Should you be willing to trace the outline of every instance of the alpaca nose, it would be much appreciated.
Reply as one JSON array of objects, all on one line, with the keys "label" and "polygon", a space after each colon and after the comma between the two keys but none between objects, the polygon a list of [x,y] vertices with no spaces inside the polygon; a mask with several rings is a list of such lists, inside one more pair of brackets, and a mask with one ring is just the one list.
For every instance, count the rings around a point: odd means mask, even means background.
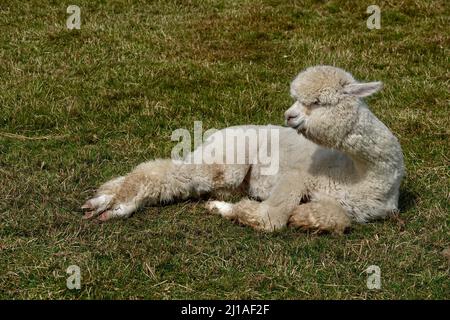
[{"label": "alpaca nose", "polygon": [[306,120],[304,116],[303,116],[297,103],[290,108],[286,111],[284,115],[285,115],[286,125],[297,130],[298,130],[304,126]]}]

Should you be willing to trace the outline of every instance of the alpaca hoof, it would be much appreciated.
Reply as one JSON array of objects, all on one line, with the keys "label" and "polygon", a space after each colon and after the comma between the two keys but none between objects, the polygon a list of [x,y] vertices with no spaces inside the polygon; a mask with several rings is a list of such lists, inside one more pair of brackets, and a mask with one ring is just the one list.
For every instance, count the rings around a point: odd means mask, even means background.
[{"label": "alpaca hoof", "polygon": [[97,220],[101,222],[105,222],[111,219],[112,217],[111,213],[110,211],[106,211],[102,213],[97,217]]},{"label": "alpaca hoof", "polygon": [[86,201],[81,207],[82,210],[87,210],[87,211],[82,218],[83,219],[87,220],[91,219],[105,211],[109,208],[112,201],[113,196],[111,195],[101,195],[94,197]]},{"label": "alpaca hoof", "polygon": [[86,212],[83,216],[82,219],[85,220],[89,220],[93,218],[94,216],[95,218],[96,212],[94,211],[88,211],[90,212]]},{"label": "alpaca hoof", "polygon": [[294,215],[290,217],[288,221],[288,225],[289,227],[304,228],[312,228],[311,222],[303,216]]},{"label": "alpaca hoof", "polygon": [[215,214],[218,214],[226,218],[231,218],[232,216],[232,211],[233,205],[230,203],[225,202],[221,201],[208,201],[205,206],[208,211]]},{"label": "alpaca hoof", "polygon": [[81,208],[83,210],[92,210],[94,209],[89,199],[88,201],[84,202],[86,203],[82,205]]},{"label": "alpaca hoof", "polygon": [[[345,216],[338,219],[330,220],[332,219],[322,219],[323,216],[317,216],[317,213],[311,214],[313,213],[306,214],[302,212],[304,214],[295,214],[290,217],[288,222],[288,226],[301,229],[307,231],[313,231],[313,233],[331,233],[337,235],[343,235],[348,228],[350,227],[351,223],[349,219]],[[299,209],[297,213],[301,212]]]}]

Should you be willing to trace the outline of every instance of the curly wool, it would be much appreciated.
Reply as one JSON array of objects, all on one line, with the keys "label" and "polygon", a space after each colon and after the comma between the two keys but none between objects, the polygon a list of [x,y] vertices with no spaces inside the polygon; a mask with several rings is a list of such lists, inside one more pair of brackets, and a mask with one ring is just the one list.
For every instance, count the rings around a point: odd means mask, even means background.
[{"label": "curly wool", "polygon": [[[243,164],[190,164],[183,162],[176,163],[168,159],[160,159],[143,163],[126,176],[114,179],[99,188],[95,197],[85,202],[83,209],[89,210],[84,217],[104,220],[127,217],[144,204],[164,203],[179,199],[194,198],[204,194],[217,194],[225,190],[244,191],[248,197],[235,204],[211,200],[207,205],[208,210],[259,230],[274,231],[289,225],[295,227],[341,233],[349,226],[351,221],[364,222],[383,217],[397,210],[400,184],[404,174],[403,156],[399,142],[391,132],[367,107],[362,99],[380,90],[382,86],[381,82],[361,83],[355,80],[351,74],[339,68],[328,66],[316,66],[304,70],[291,83],[290,94],[296,101],[285,113],[287,127],[255,125],[232,127],[243,130],[254,129],[259,134],[264,130],[277,130],[279,134],[279,169],[276,175],[261,175],[262,164],[247,162]],[[223,130],[211,136],[204,144],[214,143],[214,136],[224,134]],[[200,147],[187,157],[193,159]],[[255,154],[249,154],[247,158],[253,158]],[[268,148],[261,144],[258,148]]]}]

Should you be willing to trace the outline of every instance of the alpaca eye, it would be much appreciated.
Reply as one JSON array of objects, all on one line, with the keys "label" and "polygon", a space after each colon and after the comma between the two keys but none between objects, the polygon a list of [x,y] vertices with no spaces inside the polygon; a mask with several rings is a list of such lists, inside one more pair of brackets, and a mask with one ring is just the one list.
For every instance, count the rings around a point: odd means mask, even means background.
[{"label": "alpaca eye", "polygon": [[319,100],[316,100],[310,104],[310,107],[316,107],[320,105],[320,104]]}]

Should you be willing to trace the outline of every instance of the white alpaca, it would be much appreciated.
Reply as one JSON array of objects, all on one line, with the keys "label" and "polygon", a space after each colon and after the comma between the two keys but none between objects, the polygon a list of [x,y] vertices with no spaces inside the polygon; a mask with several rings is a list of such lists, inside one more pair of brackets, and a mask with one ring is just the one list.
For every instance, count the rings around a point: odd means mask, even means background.
[{"label": "white alpaca", "polygon": [[[99,188],[95,197],[87,201],[82,208],[89,210],[84,217],[89,219],[95,217],[103,221],[112,218],[127,217],[144,204],[156,204],[179,199],[184,199],[223,190],[244,190],[250,198],[234,204],[220,201],[209,201],[206,208],[223,216],[259,230],[272,231],[291,225],[297,227],[341,233],[350,225],[351,221],[362,222],[384,217],[397,209],[400,183],[404,173],[403,156],[399,143],[387,127],[372,114],[361,99],[378,91],[382,86],[381,82],[359,83],[348,73],[341,69],[329,66],[315,66],[307,69],[299,74],[291,84],[291,95],[296,101],[285,113],[287,127],[267,126],[247,126],[237,127],[245,130],[251,128],[259,132],[263,129],[279,130],[279,169],[276,175],[261,175],[261,164],[247,162],[243,164],[198,164],[176,163],[168,159],[150,161],[139,165],[128,175],[111,180]],[[198,150],[188,156],[193,157]],[[258,148],[268,147],[259,144]],[[255,155],[249,154],[248,159]]]}]

